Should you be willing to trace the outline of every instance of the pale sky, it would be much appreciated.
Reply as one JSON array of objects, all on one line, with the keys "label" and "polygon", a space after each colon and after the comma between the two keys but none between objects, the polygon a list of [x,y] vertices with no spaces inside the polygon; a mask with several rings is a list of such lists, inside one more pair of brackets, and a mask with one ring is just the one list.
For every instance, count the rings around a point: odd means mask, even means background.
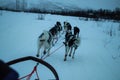
[{"label": "pale sky", "polygon": [[[55,5],[59,7],[60,8],[64,8],[65,7],[70,8],[70,9],[74,7],[74,8],[78,8],[87,9],[85,8],[94,9],[100,9],[100,8],[113,10],[114,9],[117,7],[119,7],[120,9],[120,0],[24,0],[26,1],[28,2],[26,3],[33,4],[40,4],[40,2],[42,7],[46,6],[44,7],[48,7],[49,9],[50,5]],[[9,4],[7,3],[14,2],[15,4],[16,0],[0,0],[0,5]],[[23,1],[23,0],[19,0],[19,1]],[[42,6],[43,4],[44,6]],[[53,6],[52,8],[54,8]],[[10,4],[9,5],[10,7]]]},{"label": "pale sky", "polygon": [[102,8],[107,9],[116,9],[114,8],[119,7],[120,9],[120,0],[47,0],[53,2],[62,3],[67,5],[70,4],[74,6],[77,6],[81,8],[89,8],[98,9]]}]

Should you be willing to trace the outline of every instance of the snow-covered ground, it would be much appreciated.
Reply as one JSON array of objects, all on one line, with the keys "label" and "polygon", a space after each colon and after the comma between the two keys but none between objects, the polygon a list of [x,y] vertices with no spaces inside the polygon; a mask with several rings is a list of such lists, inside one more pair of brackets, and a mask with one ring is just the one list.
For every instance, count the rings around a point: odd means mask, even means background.
[{"label": "snow-covered ground", "polygon": [[[74,60],[70,58],[69,57],[67,61],[63,61],[64,56],[65,48],[63,47],[58,50],[53,54],[45,59],[45,61],[46,61],[52,65],[56,70],[57,71],[60,78],[60,80],[120,80],[120,29],[120,23],[116,23],[107,21],[102,22],[90,21],[85,21],[81,20],[77,17],[64,16],[47,14],[44,16],[45,20],[38,20],[38,14],[28,13],[22,13],[24,12],[18,13],[14,12],[2,11],[2,13],[0,16],[0,59],[5,60],[3,61],[7,62],[14,59],[27,56],[35,56],[37,51],[37,37],[41,34],[43,30],[48,30],[55,25],[56,21],[60,21],[63,26],[63,22],[66,21],[70,22],[73,27],[77,25],[80,29],[81,44],[76,52]],[[23,76],[27,74],[33,69],[35,62],[30,61],[12,65],[11,66],[19,72],[20,76]],[[47,80],[44,78],[49,77],[50,73],[49,70],[41,65],[38,69],[39,71],[40,77],[44,79],[40,80]],[[59,40],[52,49],[51,52],[53,51],[62,45],[64,40],[64,35],[61,35],[63,36],[59,38]],[[112,36],[110,36],[110,31],[112,32]]]}]

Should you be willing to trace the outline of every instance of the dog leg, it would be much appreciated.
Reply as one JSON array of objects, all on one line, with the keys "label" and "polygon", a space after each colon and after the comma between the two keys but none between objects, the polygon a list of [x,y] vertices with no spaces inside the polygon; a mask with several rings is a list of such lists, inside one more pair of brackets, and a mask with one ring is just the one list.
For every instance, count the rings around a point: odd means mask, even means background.
[{"label": "dog leg", "polygon": [[36,57],[39,57],[39,54],[36,54]]},{"label": "dog leg", "polygon": [[44,50],[43,54],[45,55],[46,54],[46,50]]},{"label": "dog leg", "polygon": [[74,57],[76,49],[75,48],[72,56],[72,59],[74,59]]},{"label": "dog leg", "polygon": [[65,54],[64,61],[68,60],[67,59],[67,54]]},{"label": "dog leg", "polygon": [[37,52],[36,57],[39,57],[40,49],[40,48],[39,46]]},{"label": "dog leg", "polygon": [[64,61],[68,60],[67,59],[67,55],[69,50],[68,48],[70,47],[66,46],[65,47],[65,54]]},{"label": "dog leg", "polygon": [[52,39],[51,42],[51,46],[54,46],[54,39]]},{"label": "dog leg", "polygon": [[49,53],[47,54],[49,57],[50,53],[50,47],[47,52]]},{"label": "dog leg", "polygon": [[70,49],[69,57],[71,57],[72,52],[73,48],[72,46]]},{"label": "dog leg", "polygon": [[55,44],[56,44],[58,40],[58,36],[56,36],[55,41],[56,39]]}]

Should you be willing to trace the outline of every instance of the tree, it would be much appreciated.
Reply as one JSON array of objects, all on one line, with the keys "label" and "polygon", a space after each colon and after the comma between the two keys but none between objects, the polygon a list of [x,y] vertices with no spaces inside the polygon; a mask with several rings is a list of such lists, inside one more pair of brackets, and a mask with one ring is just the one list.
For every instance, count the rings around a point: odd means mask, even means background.
[{"label": "tree", "polygon": [[0,10],[0,14],[2,17],[2,10]]},{"label": "tree", "polygon": [[16,10],[19,10],[20,8],[20,1],[18,0],[16,0]]},{"label": "tree", "polygon": [[22,9],[24,12],[27,6],[27,4],[25,0],[22,0]]},{"label": "tree", "polygon": [[38,14],[38,20],[44,20],[45,18],[45,14]]}]

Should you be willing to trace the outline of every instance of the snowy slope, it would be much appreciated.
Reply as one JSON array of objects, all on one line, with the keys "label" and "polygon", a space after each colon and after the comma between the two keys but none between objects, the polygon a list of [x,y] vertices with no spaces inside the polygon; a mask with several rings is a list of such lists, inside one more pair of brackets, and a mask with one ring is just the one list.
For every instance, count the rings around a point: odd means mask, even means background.
[{"label": "snowy slope", "polygon": [[[62,7],[67,6],[70,6],[70,8],[78,8],[76,7],[84,9],[88,8],[89,10],[89,8],[94,9],[100,9],[100,8],[113,10],[114,9],[117,7],[120,7],[120,1],[118,0],[93,0],[95,1],[91,0],[47,0],[53,2],[60,4],[61,4],[65,5]],[[67,7],[65,7],[65,8],[66,8]]]},{"label": "snowy slope", "polygon": [[[45,15],[45,20],[38,20],[38,14],[26,13],[21,12],[21,13],[2,11],[2,15],[0,15],[0,59],[5,60],[3,61],[7,62],[14,59],[26,56],[35,56],[37,51],[37,37],[41,34],[43,30],[48,30],[52,27],[53,27],[56,22],[56,21],[60,21],[63,24],[64,21],[68,21],[70,22],[72,26],[78,26],[81,30],[80,34],[81,38],[81,42],[80,46],[76,52],[74,60],[70,58],[65,62],[63,61],[64,55],[64,47],[63,47],[58,50],[53,54],[45,59],[45,61],[46,61],[52,65],[57,71],[61,80],[120,80],[120,68],[119,70],[120,64],[120,42],[119,44],[120,38],[120,31],[119,29],[120,25],[119,23],[107,22],[83,21],[79,20],[79,18],[77,17],[64,16],[52,15],[49,14]],[[27,74],[31,71],[34,66],[34,62],[29,61],[27,62],[21,63],[11,66],[19,72],[20,76],[23,76]],[[43,79],[41,80],[45,80],[46,76],[50,77],[47,75],[48,70],[41,65],[39,69],[40,75]],[[61,46],[63,41],[64,41],[64,35],[62,35],[57,44],[52,48],[51,52],[52,52],[56,49]],[[112,31],[113,35],[111,38],[108,33],[109,32],[112,27]]]},{"label": "snowy slope", "polygon": [[[100,8],[104,9],[108,9],[112,10],[116,8],[116,7],[120,8],[120,1],[118,0],[94,0],[94,1],[92,0],[18,0],[20,4],[18,5],[21,6],[23,5],[23,1],[25,1],[26,5],[27,4],[26,8],[35,8],[33,7],[38,8],[40,8],[42,10],[48,10],[46,11],[51,10],[59,10],[57,11],[64,10],[77,10],[81,8],[84,9],[88,8],[86,9],[102,9]],[[17,7],[16,6],[16,0],[0,0],[0,6],[5,6],[13,8]]]}]

